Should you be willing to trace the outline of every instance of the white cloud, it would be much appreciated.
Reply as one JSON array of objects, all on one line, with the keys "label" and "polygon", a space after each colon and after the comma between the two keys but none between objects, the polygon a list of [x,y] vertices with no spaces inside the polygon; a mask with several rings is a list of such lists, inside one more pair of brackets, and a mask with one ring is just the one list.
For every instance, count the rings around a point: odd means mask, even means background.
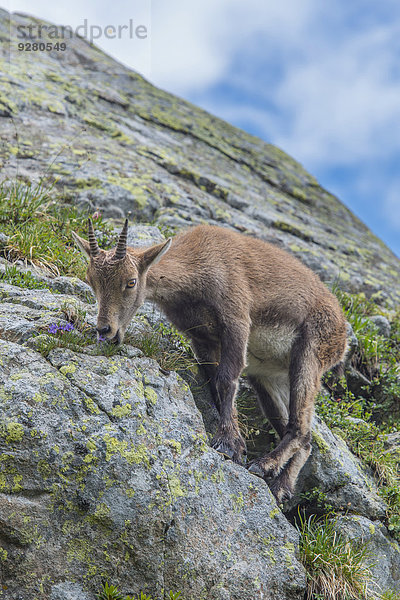
[{"label": "white cloud", "polygon": [[301,65],[293,65],[276,91],[275,102],[290,114],[293,128],[289,135],[280,135],[276,132],[278,142],[307,162],[316,166],[329,160],[339,164],[348,164],[377,157],[382,158],[400,149],[400,138],[392,134],[400,119],[400,78],[396,81],[389,76],[390,71],[396,68],[396,54],[390,52],[399,34],[397,26],[388,26],[354,36],[344,41],[333,54],[331,47],[319,48],[320,52]]},{"label": "white cloud", "polygon": [[233,58],[236,53],[245,51],[255,35],[262,35],[271,40],[279,38],[283,30],[288,37],[299,35],[311,13],[315,0],[286,0],[282,2],[253,0],[249,0],[245,3],[241,0],[194,0],[190,2],[186,0],[153,0],[152,53],[152,66],[151,79],[156,84],[183,95],[188,95],[193,92],[216,83],[229,71]]}]

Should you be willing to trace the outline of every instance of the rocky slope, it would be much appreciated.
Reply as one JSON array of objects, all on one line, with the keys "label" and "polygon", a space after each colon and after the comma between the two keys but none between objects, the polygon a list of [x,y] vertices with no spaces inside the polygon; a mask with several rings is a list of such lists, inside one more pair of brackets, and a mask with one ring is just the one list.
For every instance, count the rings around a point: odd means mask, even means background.
[{"label": "rocky slope", "polygon": [[[135,346],[125,346],[113,357],[94,355],[95,347],[70,348],[64,340],[59,348],[43,352],[56,327],[65,327],[77,314],[83,327],[94,328],[96,313],[88,286],[76,279],[63,277],[49,279],[34,272],[32,276],[50,289],[26,289],[0,281],[0,597],[9,600],[73,600],[94,600],[104,580],[117,584],[126,593],[145,591],[160,599],[170,590],[182,592],[183,600],[268,600],[302,600],[305,588],[305,574],[298,558],[298,535],[277,506],[266,484],[243,468],[226,461],[206,444],[216,422],[204,380],[192,386],[193,394],[184,380],[145,356]],[[384,525],[386,506],[379,496],[371,473],[323,423],[316,419],[313,430],[313,452],[299,479],[296,495],[286,510],[294,509],[303,494],[315,490],[332,509],[348,515],[342,526],[355,540],[368,540],[376,560],[374,590],[400,590],[400,547],[389,535]],[[129,327],[132,333],[160,323],[162,315],[146,304]],[[160,233],[156,228],[139,226],[129,230],[129,238],[159,241]],[[0,275],[8,264],[0,258]]]},{"label": "rocky slope", "polygon": [[[127,593],[143,590],[161,599],[170,590],[181,591],[185,599],[235,600],[251,599],[301,600],[305,585],[304,571],[296,558],[298,535],[279,510],[266,484],[209,448],[203,422],[187,384],[173,372],[166,375],[159,365],[131,346],[124,356],[104,357],[57,347],[45,358],[37,351],[40,338],[34,337],[53,324],[65,323],[65,303],[85,313],[85,322],[94,324],[96,308],[67,295],[43,290],[26,290],[4,283],[0,285],[0,542],[0,598],[11,600],[37,598],[45,600],[94,600],[103,580],[118,584]],[[73,281],[63,281],[70,287]]]},{"label": "rocky slope", "polygon": [[41,23],[20,15],[13,15],[10,23],[7,12],[0,10],[0,105],[1,135],[0,162],[3,176],[44,177],[57,181],[56,185],[70,201],[101,209],[108,216],[123,216],[130,212],[135,219],[153,221],[175,228],[203,222],[223,224],[279,244],[298,255],[327,281],[340,281],[341,286],[353,291],[362,290],[393,302],[399,299],[400,262],[380,240],[336,198],[330,194],[294,160],[280,150],[239,130],[186,102],[154,87],[136,73],[124,67],[82,39],[67,39],[67,51],[35,52],[18,52],[17,26]]},{"label": "rocky slope", "polygon": [[[183,378],[162,368],[132,344],[113,357],[94,355],[95,347],[57,347],[45,352],[51,327],[66,326],[77,313],[86,328],[94,328],[96,311],[85,283],[65,277],[51,279],[35,274],[48,288],[31,290],[0,281],[0,597],[9,600],[94,600],[104,579],[116,584],[126,593],[148,592],[161,599],[171,590],[182,592],[183,600],[299,600],[304,597],[305,574],[298,557],[298,534],[279,509],[265,484],[241,467],[224,460],[206,445],[215,423],[204,381],[190,389]],[[341,287],[362,291],[392,305],[399,300],[399,261],[348,209],[322,188],[300,165],[281,151],[156,88],[81,39],[67,40],[67,50],[30,54],[17,51],[16,25],[32,22],[14,14],[10,31],[9,14],[0,10],[1,71],[0,88],[1,176],[51,180],[68,201],[119,219],[130,211],[133,219],[155,223],[172,230],[203,222],[227,226],[275,242],[298,255],[327,281],[340,280]],[[342,528],[354,539],[368,539],[379,561],[374,572],[376,589],[400,591],[400,549],[384,526],[386,509],[370,471],[351,453],[344,442],[316,419],[313,432],[313,455],[300,476],[296,496],[286,510],[294,509],[302,494],[315,490],[335,511],[349,511]],[[161,239],[158,227],[136,226],[129,231],[129,244]],[[132,331],[140,330],[144,322],[158,324],[163,318],[147,306],[132,324]],[[5,260],[0,258],[0,275],[5,269]]]}]

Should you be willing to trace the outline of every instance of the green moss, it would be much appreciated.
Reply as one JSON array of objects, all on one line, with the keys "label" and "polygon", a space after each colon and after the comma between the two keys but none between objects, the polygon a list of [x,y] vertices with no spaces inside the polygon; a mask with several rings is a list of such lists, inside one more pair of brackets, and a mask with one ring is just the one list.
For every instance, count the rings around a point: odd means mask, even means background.
[{"label": "green moss", "polygon": [[225,476],[223,471],[220,467],[216,472],[211,475],[211,480],[212,482],[217,484],[219,483],[223,483],[225,480]]},{"label": "green moss", "polygon": [[171,496],[171,500],[174,501],[178,498],[183,497],[187,494],[186,493],[182,488],[180,482],[180,481],[176,474],[172,474],[168,476],[168,485]]},{"label": "green moss", "polygon": [[107,433],[103,438],[106,444],[106,461],[110,461],[113,456],[117,454],[126,459],[129,464],[143,464],[149,467],[149,454],[147,448],[144,444],[139,444],[135,446],[128,447],[128,442],[125,440],[121,441]]},{"label": "green moss", "polygon": [[102,181],[99,179],[95,177],[89,177],[84,179],[82,178],[78,178],[74,180],[74,184],[76,188],[83,190],[94,189],[103,187],[102,186]]},{"label": "green moss", "polygon": [[41,403],[43,402],[48,401],[48,395],[45,393],[40,394],[38,391],[34,396],[33,399],[36,403]]},{"label": "green moss", "polygon": [[231,501],[232,499],[233,507],[235,512],[240,512],[243,510],[244,506],[244,501],[243,494],[241,491],[240,493],[236,495],[234,494],[230,495]]},{"label": "green moss", "polygon": [[13,481],[12,492],[15,493],[21,492],[23,488],[22,489],[21,482],[23,478],[22,475],[18,474],[16,474],[15,476],[14,474]]},{"label": "green moss", "polygon": [[110,508],[104,503],[101,503],[96,506],[96,509],[93,516],[97,520],[101,522],[110,522],[110,518],[111,512]]},{"label": "green moss", "polygon": [[143,180],[138,180],[136,184],[133,177],[118,177],[114,175],[109,175],[107,179],[111,184],[116,185],[125,189],[131,193],[134,198],[135,203],[137,204],[139,209],[143,209],[147,205],[148,201],[148,197],[144,190],[148,189],[145,186]]},{"label": "green moss", "polygon": [[155,405],[157,402],[157,395],[154,389],[148,386],[147,385],[144,389],[144,394],[146,399],[149,400],[152,405]]},{"label": "green moss", "polygon": [[181,454],[182,447],[180,442],[176,440],[172,439],[166,439],[165,438],[164,443],[169,446],[175,450],[177,454]]},{"label": "green moss", "polygon": [[122,418],[131,415],[132,411],[132,405],[128,403],[124,405],[118,405],[112,408],[111,412],[113,416],[120,418]]},{"label": "green moss", "polygon": [[312,432],[312,440],[317,446],[320,451],[323,455],[327,453],[329,450],[329,445],[314,429]]},{"label": "green moss", "polygon": [[0,560],[4,562],[5,561],[7,560],[8,556],[8,552],[4,548],[0,547]]},{"label": "green moss", "polygon": [[24,433],[24,428],[22,424],[12,421],[8,421],[10,422],[0,424],[0,436],[5,440],[7,444],[12,444],[17,443],[22,441]]},{"label": "green moss", "polygon": [[100,414],[100,410],[96,403],[89,397],[87,396],[84,397],[84,402],[86,407],[90,413],[95,414]]},{"label": "green moss", "polygon": [[62,365],[64,366],[60,367],[60,371],[63,375],[72,374],[76,372],[76,365],[72,364],[67,364],[69,365]]},{"label": "green moss", "polygon": [[274,228],[278,229],[284,232],[292,234],[294,236],[304,240],[308,242],[313,240],[313,236],[311,232],[307,232],[306,230],[302,230],[290,223],[282,221],[276,221],[272,224]]}]

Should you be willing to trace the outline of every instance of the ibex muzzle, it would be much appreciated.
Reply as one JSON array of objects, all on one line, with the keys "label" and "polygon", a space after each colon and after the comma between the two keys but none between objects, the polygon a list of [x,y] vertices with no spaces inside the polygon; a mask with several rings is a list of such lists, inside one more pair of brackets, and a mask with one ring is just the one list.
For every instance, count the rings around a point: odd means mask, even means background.
[{"label": "ibex muzzle", "polygon": [[126,247],[127,221],[122,231],[116,249],[107,252],[99,249],[89,220],[89,242],[74,234],[75,240],[90,260],[86,276],[98,300],[98,333],[113,341],[122,342],[126,328],[138,308],[146,298],[156,302],[173,324],[190,338],[193,348],[209,382],[214,403],[220,414],[219,427],[211,443],[212,447],[238,463],[242,462],[246,447],[238,425],[235,400],[239,376],[246,365],[247,376],[257,395],[260,406],[281,438],[277,448],[250,463],[249,471],[266,479],[279,502],[291,496],[298,475],[311,452],[311,426],[315,399],[323,372],[341,361],[346,350],[346,326],[344,316],[337,300],[315,274],[292,255],[272,245],[224,228],[205,226],[196,227],[166,242],[144,250]]}]

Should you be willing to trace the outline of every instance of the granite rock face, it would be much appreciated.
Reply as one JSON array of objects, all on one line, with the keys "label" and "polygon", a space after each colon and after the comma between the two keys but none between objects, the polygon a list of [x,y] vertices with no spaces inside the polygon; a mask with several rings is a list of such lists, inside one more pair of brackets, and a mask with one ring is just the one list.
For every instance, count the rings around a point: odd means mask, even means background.
[{"label": "granite rock face", "polygon": [[382,593],[389,589],[395,591],[400,589],[400,545],[394,540],[390,536],[386,528],[381,522],[368,519],[362,516],[353,515],[341,517],[337,523],[337,528],[347,539],[357,543],[366,544],[368,548],[370,567],[375,583],[373,592]]},{"label": "granite rock face", "polygon": [[[1,283],[0,398],[0,597],[10,600],[27,600],[34,597],[46,600],[94,599],[106,579],[127,593],[145,591],[161,599],[164,590],[182,591],[183,597],[219,600],[247,598],[301,600],[305,586],[304,572],[297,559],[298,534],[280,512],[266,484],[248,473],[244,468],[225,460],[208,446],[203,422],[187,384],[173,372],[166,376],[155,361],[139,355],[132,358],[116,355],[109,358],[63,348],[52,349],[46,358],[22,342],[34,345],[33,336],[60,319],[60,308],[74,299],[45,290],[25,290]],[[87,312],[87,324],[94,323],[95,306],[79,303]]]},{"label": "granite rock face", "polygon": [[[0,165],[3,176],[19,176],[54,181],[67,200],[94,211],[99,209],[108,217],[120,218],[130,214],[135,220],[156,222],[173,230],[199,223],[219,224],[271,241],[293,252],[328,282],[338,281],[342,288],[377,296],[392,303],[399,300],[400,263],[387,247],[336,198],[329,193],[293,159],[279,149],[230,125],[183,100],[156,88],[138,74],[123,66],[80,37],[66,40],[67,50],[31,53],[18,51],[18,27],[34,25],[34,33],[41,21],[24,16],[0,10],[0,112],[1,130]],[[41,42],[49,41],[43,32]]]},{"label": "granite rock face", "polygon": [[[51,280],[35,274],[49,289],[27,290],[0,282],[0,598],[7,600],[93,600],[104,579],[133,595],[142,589],[160,599],[169,589],[182,592],[184,600],[302,599],[306,577],[297,557],[298,536],[276,504],[265,483],[208,448],[207,435],[215,425],[215,415],[209,408],[205,385],[191,392],[186,382],[174,372],[167,373],[135,347],[124,347],[125,356],[94,356],[90,347],[74,350],[55,347],[45,358],[37,350],[51,324],[65,324],[67,305],[85,314],[86,326],[94,328],[97,314],[90,289],[81,281],[62,277]],[[0,10],[0,167],[4,176],[52,181],[66,201],[117,219],[130,215],[132,219],[162,225],[167,233],[198,223],[218,224],[270,241],[295,253],[327,282],[338,280],[341,287],[393,304],[399,301],[400,261],[341,202],[326,191],[295,161],[280,150],[157,88],[80,38],[68,40],[66,52],[39,52],[34,57],[16,50],[18,26],[32,24],[32,19]],[[373,479],[337,436],[316,420],[313,435],[313,453],[300,477],[295,501],[315,490],[337,509],[348,509],[350,522],[363,530],[353,537],[369,535],[386,573],[375,571],[383,586],[399,590],[397,551],[380,522],[386,508],[377,495]],[[163,239],[157,227],[140,225],[129,232],[128,244],[141,246]],[[164,318],[146,305],[140,315],[152,324]],[[398,440],[388,441],[388,451],[398,452]],[[140,332],[144,322],[139,317],[131,326]],[[384,335],[384,321],[375,323]]]},{"label": "granite rock face", "polygon": [[386,505],[378,495],[375,483],[371,473],[367,470],[360,460],[351,453],[344,440],[333,433],[319,418],[315,416],[313,425],[312,438],[312,455],[300,473],[295,495],[290,502],[290,507],[294,507],[302,500],[302,495],[309,499],[310,507],[317,508],[319,498],[323,497],[325,503],[330,505],[335,511],[342,512],[347,511],[368,517],[372,519],[385,519]]},{"label": "granite rock face", "polygon": [[[184,597],[223,600],[249,598],[291,600],[303,598],[305,583],[304,572],[297,559],[298,535],[277,506],[265,482],[223,458],[207,446],[208,434],[216,424],[204,382],[190,391],[186,382],[173,372],[166,374],[156,363],[131,346],[123,348],[125,356],[93,356],[91,345],[79,352],[56,347],[45,358],[35,350],[41,334],[55,323],[62,325],[69,310],[81,311],[88,327],[95,328],[96,306],[70,295],[55,292],[53,288],[76,289],[74,279],[48,280],[53,289],[28,290],[4,283],[0,283],[0,527],[1,589],[6,600],[26,600],[38,594],[44,600],[94,599],[103,580],[111,581],[127,593],[135,593],[142,589],[159,597],[163,590],[181,590]],[[377,495],[374,481],[340,439],[333,435],[323,423],[316,421],[313,432],[313,453],[299,479],[296,500],[316,489],[337,509],[358,513],[376,521],[384,516],[385,506]],[[142,331],[144,319],[156,326],[162,316],[146,304],[131,326],[133,330]],[[392,561],[389,541],[381,561]]]}]

